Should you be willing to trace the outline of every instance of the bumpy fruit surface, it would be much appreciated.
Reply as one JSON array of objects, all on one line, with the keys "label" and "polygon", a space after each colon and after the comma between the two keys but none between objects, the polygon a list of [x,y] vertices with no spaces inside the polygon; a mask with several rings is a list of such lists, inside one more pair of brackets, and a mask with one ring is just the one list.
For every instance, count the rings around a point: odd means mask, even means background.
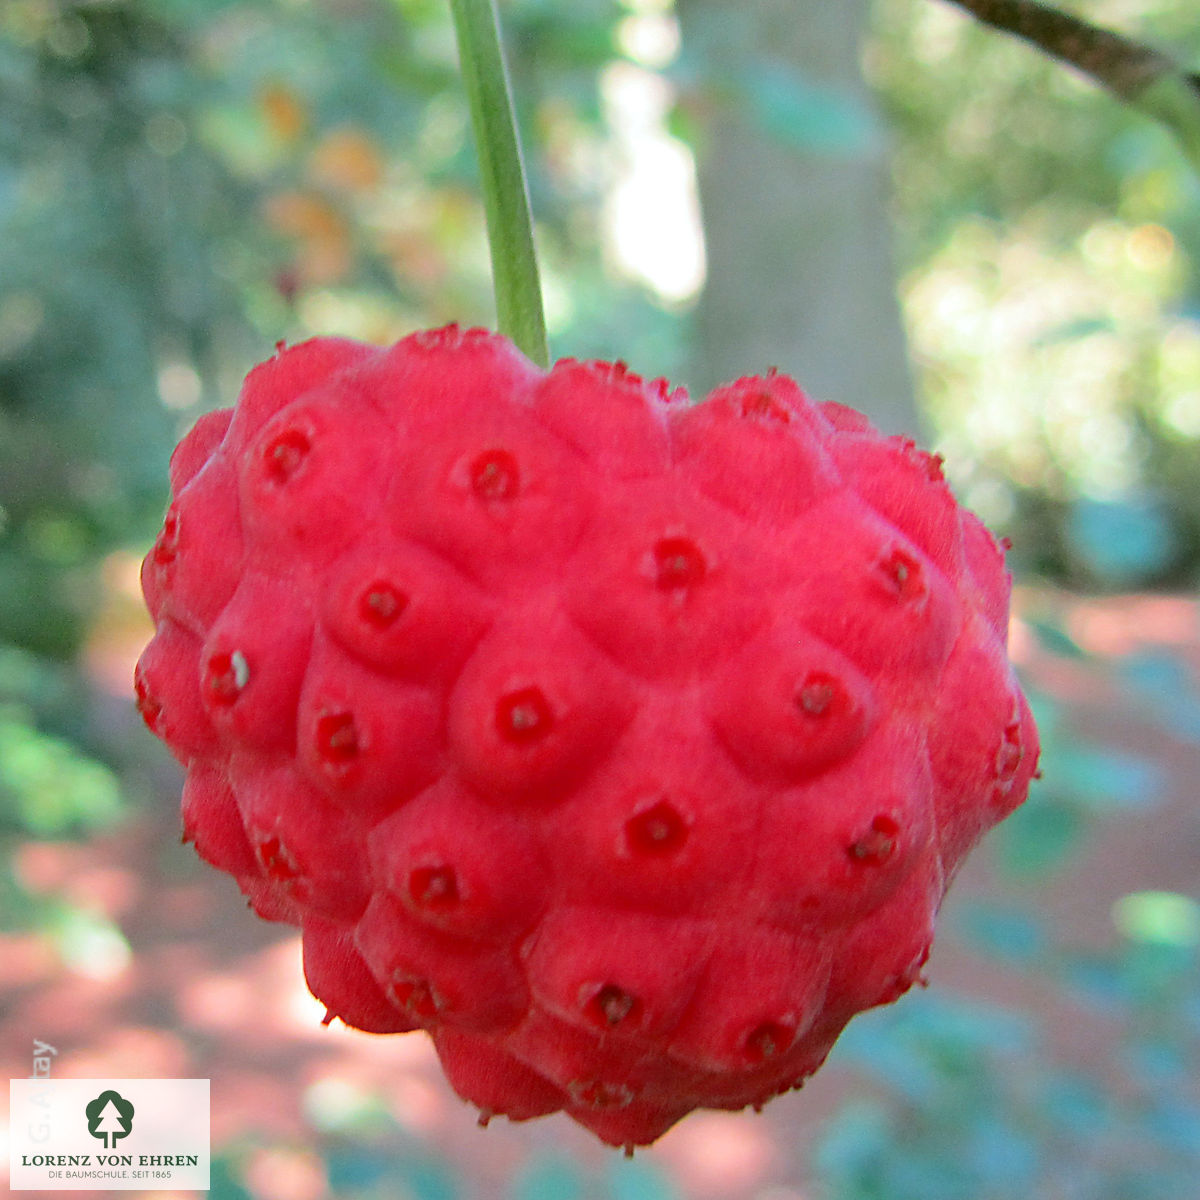
[{"label": "bumpy fruit surface", "polygon": [[855,1012],[896,999],[920,977],[945,885],[976,839],[1023,800],[1037,760],[1037,732],[1005,655],[1010,582],[999,546],[947,490],[938,460],[838,405],[813,403],[783,374],[741,379],[696,404],[615,364],[563,361],[542,372],[497,335],[448,327],[381,348],[321,338],[281,351],[251,372],[235,408],[203,416],[172,457],[173,499],[142,576],[157,633],[140,659],[135,685],[143,717],[186,767],[184,830],[204,859],[234,876],[259,914],[302,929],[306,981],[334,1018],[372,1033],[428,1030],[454,1089],[484,1112],[522,1119],[562,1109],[612,1145],[649,1143],[693,1108],[754,1106],[806,1079]]}]

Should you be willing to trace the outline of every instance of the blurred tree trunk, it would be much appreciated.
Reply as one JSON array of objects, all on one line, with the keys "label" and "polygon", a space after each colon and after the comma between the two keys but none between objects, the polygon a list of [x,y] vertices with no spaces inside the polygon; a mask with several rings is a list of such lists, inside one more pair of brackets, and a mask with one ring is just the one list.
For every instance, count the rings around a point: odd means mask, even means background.
[{"label": "blurred tree trunk", "polygon": [[860,44],[871,0],[756,0],[740,6],[725,0],[677,0],[686,62],[695,66],[697,92],[689,108],[698,125],[696,143],[709,279],[698,308],[692,382],[698,392],[724,380],[776,366],[793,375],[816,399],[834,399],[866,411],[887,433],[919,431],[889,246],[887,146],[859,65]]}]

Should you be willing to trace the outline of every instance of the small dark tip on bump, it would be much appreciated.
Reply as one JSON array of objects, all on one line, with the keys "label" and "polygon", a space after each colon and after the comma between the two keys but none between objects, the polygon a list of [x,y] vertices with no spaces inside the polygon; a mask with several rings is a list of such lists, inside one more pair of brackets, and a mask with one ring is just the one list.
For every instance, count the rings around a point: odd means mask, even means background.
[{"label": "small dark tip on bump", "polygon": [[153,558],[155,563],[160,566],[166,566],[173,562],[178,551],[179,524],[177,511],[173,504],[165,515],[163,527],[153,547]]},{"label": "small dark tip on bump", "polygon": [[840,684],[834,677],[823,672],[811,672],[804,679],[796,691],[795,700],[798,709],[807,717],[818,718],[826,716],[834,705],[840,690]]},{"label": "small dark tip on bump", "polygon": [[250,679],[249,665],[244,654],[238,649],[231,652],[219,652],[210,656],[206,665],[204,679],[205,689],[214,703],[224,706],[233,705]]},{"label": "small dark tip on bump", "polygon": [[359,615],[366,624],[381,630],[390,627],[402,614],[408,603],[408,597],[388,582],[380,580],[369,585],[362,593],[359,600]]},{"label": "small dark tip on bump", "polygon": [[308,438],[300,429],[289,429],[281,433],[270,441],[263,451],[263,460],[268,477],[279,486],[289,482],[300,468],[311,449],[311,444]]},{"label": "small dark tip on bump", "polygon": [[505,741],[520,745],[536,741],[550,733],[554,725],[554,717],[544,693],[538,687],[527,687],[502,696],[497,703],[495,713],[495,724],[497,731]]},{"label": "small dark tip on bump", "polygon": [[765,1021],[753,1029],[746,1037],[744,1045],[747,1058],[754,1063],[763,1063],[786,1051],[791,1044],[795,1033],[787,1026],[777,1021]]},{"label": "small dark tip on bump", "polygon": [[441,998],[427,980],[410,978],[400,973],[396,973],[388,990],[389,997],[396,1006],[416,1017],[426,1019],[434,1018],[440,1013],[442,1006]]},{"label": "small dark tip on bump", "polygon": [[914,600],[924,593],[925,587],[920,563],[912,555],[897,547],[891,550],[879,563],[879,569],[889,590],[899,599],[905,601]]},{"label": "small dark tip on bump", "polygon": [[628,1085],[592,1079],[571,1081],[567,1086],[567,1092],[574,1104],[591,1109],[620,1109],[628,1106],[635,1098],[635,1091]]},{"label": "small dark tip on bump", "polygon": [[[789,410],[777,401],[769,389],[764,387],[743,396],[739,406],[741,415],[747,418],[778,422],[784,424],[790,423],[792,416]],[[772,378],[768,373],[768,379]]]},{"label": "small dark tip on bump", "polygon": [[898,822],[888,814],[878,814],[872,821],[868,830],[847,848],[848,855],[853,861],[873,865],[881,865],[889,860],[894,853],[900,829]]},{"label": "small dark tip on bump", "polygon": [[688,836],[687,824],[677,810],[668,801],[662,800],[626,821],[625,838],[629,850],[635,854],[646,856],[654,856],[671,854],[681,849]]},{"label": "small dark tip on bump", "polygon": [[614,984],[606,984],[592,995],[586,1006],[588,1012],[596,1023],[609,1028],[616,1027],[631,1017],[636,1017],[640,1006],[636,997]]},{"label": "small dark tip on bump", "polygon": [[432,910],[443,911],[454,907],[460,901],[456,875],[453,868],[446,866],[416,868],[409,876],[409,893],[414,902],[420,907]]},{"label": "small dark tip on bump", "polygon": [[682,591],[700,584],[707,574],[708,565],[700,549],[692,540],[682,537],[668,537],[660,540],[653,548],[653,572],[656,587],[663,591]]},{"label": "small dark tip on bump", "polygon": [[256,856],[265,874],[271,879],[280,883],[289,883],[301,876],[301,869],[297,861],[278,834],[263,837],[256,845]]},{"label": "small dark tip on bump", "polygon": [[160,732],[160,720],[163,711],[161,703],[153,696],[143,679],[139,677],[135,682],[136,707],[148,729],[158,736]]},{"label": "small dark tip on bump", "polygon": [[995,759],[995,777],[1001,784],[1011,784],[1019,769],[1024,756],[1024,748],[1021,737],[1021,728],[1018,720],[1006,725]]},{"label": "small dark tip on bump", "polygon": [[315,738],[317,753],[326,764],[332,766],[343,766],[354,760],[360,752],[359,738],[353,715],[344,711],[322,713],[316,721]]},{"label": "small dark tip on bump", "polygon": [[475,458],[470,467],[470,486],[476,497],[486,501],[506,501],[514,499],[519,492],[520,482],[519,468],[515,457],[508,451],[495,449],[486,451]]}]

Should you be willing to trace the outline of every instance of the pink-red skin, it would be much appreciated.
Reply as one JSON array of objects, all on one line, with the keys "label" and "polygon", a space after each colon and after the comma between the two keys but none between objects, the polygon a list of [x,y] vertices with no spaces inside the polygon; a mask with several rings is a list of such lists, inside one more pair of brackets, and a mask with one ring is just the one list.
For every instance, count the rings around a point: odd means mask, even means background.
[{"label": "pink-red skin", "polygon": [[137,701],[148,726],[185,765],[184,836],[208,862],[234,876],[259,915],[303,930],[305,979],[333,1018],[375,1034],[428,1030],[452,1086],[481,1113],[522,1120],[561,1110],[612,1145],[649,1144],[695,1107],[756,1107],[811,1075],[855,1012],[895,1000],[923,976],[938,905],[965,853],[1024,799],[1038,759],[1037,731],[1005,652],[1011,582],[1000,545],[948,490],[939,460],[836,403],[816,404],[776,370],[720,387],[702,404],[616,364],[565,360],[542,372],[499,335],[453,326],[414,334],[385,349],[328,337],[285,348],[249,374],[235,408],[202,416],[171,457],[172,504],[141,576],[156,631],[137,668]]}]

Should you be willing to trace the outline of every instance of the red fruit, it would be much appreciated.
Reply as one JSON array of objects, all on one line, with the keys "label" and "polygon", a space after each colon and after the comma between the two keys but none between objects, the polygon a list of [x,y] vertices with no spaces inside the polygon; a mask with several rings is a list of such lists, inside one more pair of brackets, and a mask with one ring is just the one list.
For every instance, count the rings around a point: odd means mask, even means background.
[{"label": "red fruit", "polygon": [[283,351],[250,374],[236,409],[203,417],[172,460],[173,501],[142,575],[157,632],[137,668],[137,701],[147,724],[188,767],[184,830],[204,858],[235,876],[259,914],[302,928],[306,981],[334,1017],[369,1032],[429,1031],[453,1086],[483,1111],[520,1120],[561,1109],[611,1144],[649,1143],[694,1107],[743,1108],[802,1083],[856,1011],[896,999],[920,977],[945,885],[977,838],[1023,800],[1038,759],[1037,733],[1004,652],[1009,586],[1001,548],[947,490],[938,461],[836,404],[815,405],[781,374],[738,380],[699,405],[616,364],[564,362],[540,372],[500,336],[451,328],[413,335],[385,350],[325,338]]}]

